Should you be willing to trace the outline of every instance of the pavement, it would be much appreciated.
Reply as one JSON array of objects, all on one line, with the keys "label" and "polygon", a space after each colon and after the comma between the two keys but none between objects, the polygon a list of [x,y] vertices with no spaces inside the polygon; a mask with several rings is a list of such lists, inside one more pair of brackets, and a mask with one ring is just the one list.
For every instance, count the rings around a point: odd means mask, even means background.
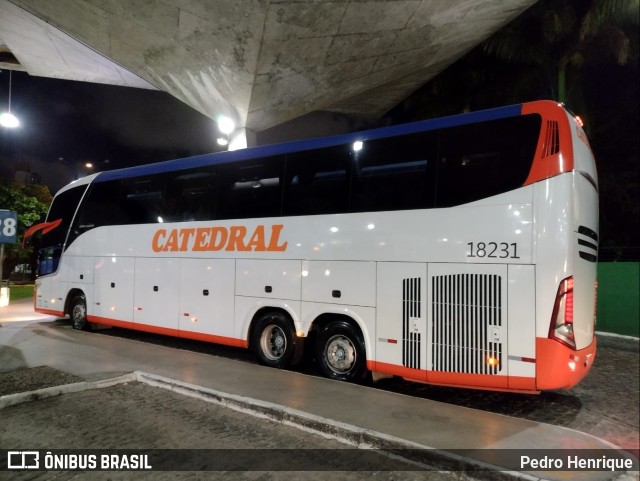
[{"label": "pavement", "polygon": [[[168,396],[166,390],[181,394],[185,400],[194,397],[245,413],[342,441],[352,447],[391,451],[406,459],[448,472],[466,473],[475,478],[493,479],[604,480],[638,480],[638,462],[636,457],[630,470],[592,471],[542,470],[521,466],[521,456],[541,460],[550,456],[565,457],[576,455],[588,459],[626,459],[630,457],[628,445],[624,450],[601,438],[569,428],[380,390],[360,385],[343,383],[295,372],[277,370],[202,353],[168,348],[110,336],[100,336],[71,329],[67,322],[33,313],[29,302],[17,302],[0,312],[0,371],[9,372],[44,366],[78,377],[81,382],[21,394],[17,393],[0,396],[0,415],[15,406],[36,411],[45,398],[65,393],[65,405],[72,404],[85,390],[108,389],[124,383],[131,385],[143,384],[157,388],[154,392],[161,398]],[[103,413],[104,423],[119,416],[117,403]],[[192,448],[209,446],[205,432],[201,440],[195,439]],[[631,448],[637,456],[637,446]]]}]

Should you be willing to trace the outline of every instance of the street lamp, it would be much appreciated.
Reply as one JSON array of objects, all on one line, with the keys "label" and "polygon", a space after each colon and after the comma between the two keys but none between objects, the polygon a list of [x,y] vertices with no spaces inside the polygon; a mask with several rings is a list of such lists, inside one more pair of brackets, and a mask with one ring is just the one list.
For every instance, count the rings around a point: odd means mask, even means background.
[{"label": "street lamp", "polygon": [[11,98],[12,76],[12,72],[13,71],[9,70],[9,87],[8,108],[8,112],[3,112],[5,113],[0,114],[0,125],[7,128],[17,128],[20,124],[19,120],[11,112]]},{"label": "street lamp", "polygon": [[235,128],[235,124],[233,120],[225,116],[220,116],[217,121],[219,130],[224,134],[228,135],[233,132]]},{"label": "street lamp", "polygon": [[224,116],[219,116],[216,121],[218,126],[218,130],[225,135],[217,138],[218,145],[225,146],[229,145],[229,135],[233,132],[235,128],[235,124],[233,120],[228,117]]}]

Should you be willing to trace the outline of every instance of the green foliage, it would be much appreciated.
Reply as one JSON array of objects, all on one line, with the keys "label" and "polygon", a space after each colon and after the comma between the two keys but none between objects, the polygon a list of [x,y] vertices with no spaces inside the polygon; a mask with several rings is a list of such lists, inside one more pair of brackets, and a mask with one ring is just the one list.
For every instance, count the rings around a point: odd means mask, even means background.
[{"label": "green foliage", "polygon": [[52,200],[52,196],[49,189],[46,185],[38,184],[30,184],[20,188],[26,196],[35,198],[40,202],[48,206],[50,205]]},{"label": "green foliage", "polygon": [[5,246],[5,254],[3,276],[6,278],[16,265],[26,263],[31,263],[34,254],[32,246],[22,250],[20,243],[26,229],[42,220],[47,212],[51,196],[46,186],[28,186],[24,187],[8,183],[0,183],[0,208],[8,210],[12,210],[18,212],[18,242],[14,245],[9,245]]}]

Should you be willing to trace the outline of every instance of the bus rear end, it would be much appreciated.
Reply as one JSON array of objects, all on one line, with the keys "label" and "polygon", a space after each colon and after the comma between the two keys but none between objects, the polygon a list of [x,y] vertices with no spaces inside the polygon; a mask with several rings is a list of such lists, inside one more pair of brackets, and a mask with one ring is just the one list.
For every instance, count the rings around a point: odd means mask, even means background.
[{"label": "bus rear end", "polygon": [[544,119],[536,162],[532,170],[545,179],[535,179],[535,196],[537,208],[536,245],[536,292],[538,311],[536,315],[536,386],[537,390],[568,389],[575,385],[586,375],[594,360],[596,348],[595,323],[597,279],[598,231],[598,193],[597,174],[594,158],[579,119],[549,102],[535,102],[528,108],[542,108]]}]

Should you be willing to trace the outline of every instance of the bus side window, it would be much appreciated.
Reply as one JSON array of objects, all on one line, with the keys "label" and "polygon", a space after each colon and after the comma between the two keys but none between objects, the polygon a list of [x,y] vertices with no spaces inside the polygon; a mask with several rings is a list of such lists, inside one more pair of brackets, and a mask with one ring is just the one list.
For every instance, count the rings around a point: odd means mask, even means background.
[{"label": "bus side window", "polygon": [[123,199],[125,194],[116,180],[108,182],[98,183],[91,184],[87,193],[81,203],[70,230],[67,242],[67,246],[71,244],[78,236],[94,228],[106,225],[115,225],[120,223],[124,215],[123,210]]},{"label": "bus side window", "polygon": [[59,264],[59,260],[62,254],[62,250],[61,246],[54,246],[46,248],[39,250],[38,267],[38,275],[41,276],[47,275],[56,272]]},{"label": "bus side window", "polygon": [[136,177],[129,179],[123,179],[120,183],[124,193],[121,219],[114,223],[127,224],[140,224],[162,222],[163,212],[162,206],[163,201],[165,178],[165,174],[154,174],[147,176]]},{"label": "bus side window", "polygon": [[351,161],[351,148],[349,144],[288,154],[286,164],[286,182],[283,206],[283,215],[306,215],[344,213],[348,212],[349,200]]},{"label": "bus side window", "polygon": [[214,220],[216,215],[216,204],[218,181],[218,174],[215,166],[208,166],[189,170],[172,172],[168,175],[166,191],[164,197],[163,222],[199,221]]},{"label": "bus side window", "polygon": [[408,135],[361,142],[355,152],[351,205],[351,212],[403,210],[430,208],[434,206],[435,176],[435,162],[437,151],[437,134],[430,132],[421,132]]},{"label": "bus side window", "polygon": [[221,165],[221,192],[216,219],[236,219],[272,217],[277,217],[281,214],[282,191],[282,182],[284,167],[284,156],[269,157],[253,159],[235,164]]},{"label": "bus side window", "polygon": [[62,246],[66,243],[67,247],[73,240],[66,240],[67,234],[77,208],[86,190],[86,186],[79,186],[70,189],[55,197],[48,214],[47,219],[49,221],[61,220],[60,225],[56,228],[47,233],[43,233],[40,245],[43,249],[53,246]]},{"label": "bus side window", "polygon": [[440,133],[437,195],[437,207],[447,207],[463,204],[503,193],[517,188],[523,185],[528,175],[534,155],[540,128],[540,118],[536,115],[530,115],[442,129]]}]

